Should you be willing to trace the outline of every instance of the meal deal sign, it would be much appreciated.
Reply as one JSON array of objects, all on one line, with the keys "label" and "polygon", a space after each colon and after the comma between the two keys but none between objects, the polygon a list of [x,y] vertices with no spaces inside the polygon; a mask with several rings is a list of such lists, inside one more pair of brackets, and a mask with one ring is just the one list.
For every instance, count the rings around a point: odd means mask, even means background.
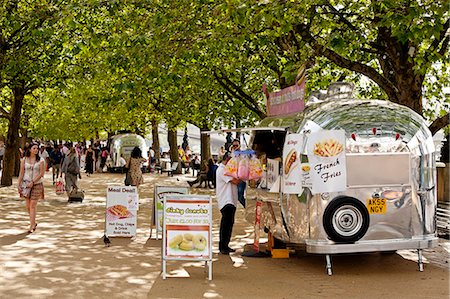
[{"label": "meal deal sign", "polygon": [[123,237],[132,237],[136,235],[137,217],[137,213],[139,205],[139,198],[136,186],[112,186],[107,188],[106,213],[106,234],[110,237],[118,236]]},{"label": "meal deal sign", "polygon": [[285,143],[283,149],[283,193],[288,194],[302,194],[302,177],[300,156],[302,147],[303,134],[290,134],[286,136]]},{"label": "meal deal sign", "polygon": [[311,177],[312,187],[312,193],[335,192],[346,190],[346,169],[345,146],[345,130],[322,130],[309,135],[307,146],[307,151],[310,168],[309,173]]},{"label": "meal deal sign", "polygon": [[164,206],[163,221],[164,225],[163,250],[165,259],[191,259],[210,260],[212,256],[211,250],[212,246],[211,230],[212,220],[211,200],[209,196],[193,195],[166,195],[164,198]]}]

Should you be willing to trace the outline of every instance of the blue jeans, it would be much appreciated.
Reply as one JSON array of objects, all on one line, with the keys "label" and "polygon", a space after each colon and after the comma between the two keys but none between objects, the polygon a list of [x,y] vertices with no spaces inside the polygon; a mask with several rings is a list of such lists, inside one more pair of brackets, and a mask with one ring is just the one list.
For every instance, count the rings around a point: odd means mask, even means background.
[{"label": "blue jeans", "polygon": [[238,201],[243,205],[241,206],[245,207],[245,199],[244,194],[246,187],[246,183],[247,182],[243,181],[239,183],[237,187],[238,191]]}]

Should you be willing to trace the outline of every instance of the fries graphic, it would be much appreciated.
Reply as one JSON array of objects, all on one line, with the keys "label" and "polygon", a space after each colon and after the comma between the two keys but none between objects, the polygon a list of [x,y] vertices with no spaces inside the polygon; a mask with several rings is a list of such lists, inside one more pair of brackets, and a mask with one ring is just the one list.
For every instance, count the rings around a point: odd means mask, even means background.
[{"label": "fries graphic", "polygon": [[337,140],[333,139],[329,139],[315,144],[314,153],[316,156],[325,157],[330,157],[335,156],[339,154],[343,151],[343,145],[338,142]]}]

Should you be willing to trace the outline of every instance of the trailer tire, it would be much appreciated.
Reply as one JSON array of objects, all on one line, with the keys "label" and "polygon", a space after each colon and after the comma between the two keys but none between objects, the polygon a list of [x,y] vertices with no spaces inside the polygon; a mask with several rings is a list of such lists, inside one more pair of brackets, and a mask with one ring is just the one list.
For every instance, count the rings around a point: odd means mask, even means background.
[{"label": "trailer tire", "polygon": [[363,237],[369,228],[370,220],[369,214],[367,209],[363,203],[355,198],[344,196],[340,196],[332,200],[325,209],[323,216],[323,226],[329,238],[330,239],[336,242],[343,243],[352,243],[357,241]]}]

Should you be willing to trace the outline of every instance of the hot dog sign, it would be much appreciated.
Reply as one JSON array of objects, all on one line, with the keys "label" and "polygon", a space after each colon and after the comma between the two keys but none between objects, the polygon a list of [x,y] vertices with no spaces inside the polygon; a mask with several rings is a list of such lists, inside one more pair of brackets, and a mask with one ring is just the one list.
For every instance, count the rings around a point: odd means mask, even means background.
[{"label": "hot dog sign", "polygon": [[302,134],[290,134],[286,136],[283,151],[283,168],[282,172],[283,176],[283,193],[290,194],[298,194],[302,193],[302,182],[301,165],[300,156],[302,148],[303,136]]}]

